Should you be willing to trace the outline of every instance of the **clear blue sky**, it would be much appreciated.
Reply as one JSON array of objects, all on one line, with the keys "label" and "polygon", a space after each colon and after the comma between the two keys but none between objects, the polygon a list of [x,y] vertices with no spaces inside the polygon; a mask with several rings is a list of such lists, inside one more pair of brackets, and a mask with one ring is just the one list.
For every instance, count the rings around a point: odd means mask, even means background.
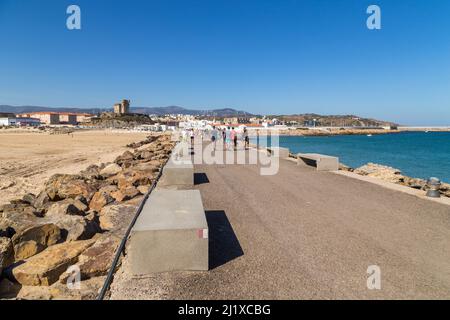
[{"label": "clear blue sky", "polygon": [[[164,106],[173,105],[206,109],[231,107],[257,113],[290,113],[355,114],[396,121],[407,124],[450,125],[450,0],[403,0],[387,1],[343,0],[339,1],[311,0],[139,0],[120,1],[98,0],[0,0],[0,104],[93,107],[107,107],[122,98],[131,98],[133,106]],[[82,8],[82,31],[66,30],[66,7],[76,3]],[[372,31],[366,28],[366,10],[369,4],[378,4],[382,11],[382,30]]]}]

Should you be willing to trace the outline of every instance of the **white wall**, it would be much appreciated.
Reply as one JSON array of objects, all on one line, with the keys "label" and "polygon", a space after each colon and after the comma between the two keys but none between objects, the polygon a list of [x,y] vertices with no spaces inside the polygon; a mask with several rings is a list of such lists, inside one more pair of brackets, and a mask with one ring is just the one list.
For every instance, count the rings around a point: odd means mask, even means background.
[{"label": "white wall", "polygon": [[0,118],[0,126],[5,126],[16,125],[16,120],[12,118]]}]

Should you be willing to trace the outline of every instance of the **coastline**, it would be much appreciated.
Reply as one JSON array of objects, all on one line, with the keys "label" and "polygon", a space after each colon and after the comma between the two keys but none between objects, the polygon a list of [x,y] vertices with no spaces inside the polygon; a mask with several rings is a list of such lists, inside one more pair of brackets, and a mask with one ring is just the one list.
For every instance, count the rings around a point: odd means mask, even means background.
[{"label": "coastline", "polygon": [[[450,132],[450,127],[400,127],[397,129],[370,129],[348,128],[310,128],[288,129],[279,129],[279,136],[330,136],[353,135],[373,135],[396,134],[407,132]],[[259,135],[269,135],[267,134],[273,130],[263,129],[258,131]]]}]

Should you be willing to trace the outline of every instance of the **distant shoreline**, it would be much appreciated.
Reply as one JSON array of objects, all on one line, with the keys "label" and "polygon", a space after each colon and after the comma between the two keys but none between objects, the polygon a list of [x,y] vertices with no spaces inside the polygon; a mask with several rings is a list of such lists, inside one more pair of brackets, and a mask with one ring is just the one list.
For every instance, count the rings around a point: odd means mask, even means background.
[{"label": "distant shoreline", "polygon": [[[397,134],[405,132],[450,132],[450,127],[401,127],[396,130],[382,129],[363,129],[341,128],[321,128],[310,128],[288,129],[281,129],[277,131],[280,136],[328,136],[361,135],[376,135],[393,134]],[[257,133],[261,136],[268,135],[275,130],[272,129],[258,129]],[[252,132],[252,136],[256,136],[256,132]]]}]

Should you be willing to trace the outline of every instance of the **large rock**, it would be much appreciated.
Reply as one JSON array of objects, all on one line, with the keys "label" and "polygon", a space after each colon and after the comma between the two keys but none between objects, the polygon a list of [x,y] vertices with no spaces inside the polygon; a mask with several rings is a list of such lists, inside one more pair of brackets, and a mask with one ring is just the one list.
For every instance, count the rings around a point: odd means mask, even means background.
[{"label": "large rock", "polygon": [[130,200],[139,195],[140,195],[140,193],[138,189],[137,189],[133,186],[129,186],[129,187],[121,189],[118,190],[112,193],[111,195],[116,201],[121,202],[125,201]]},{"label": "large rock", "polygon": [[9,266],[14,263],[14,251],[12,241],[8,238],[0,238],[0,278],[2,273],[3,269]]},{"label": "large rock", "polygon": [[43,215],[43,211],[35,208],[29,204],[18,201],[19,202],[11,202],[10,204],[4,205],[0,208],[0,212],[2,212],[2,217],[5,218],[9,218],[15,216],[24,214],[25,215],[40,217]]},{"label": "large rock", "polygon": [[48,195],[46,191],[41,191],[37,197],[36,197],[34,202],[33,205],[36,209],[40,209],[44,211],[47,211],[48,207],[51,205],[49,196]]},{"label": "large rock", "polygon": [[112,186],[108,186],[110,187],[105,187],[99,190],[93,197],[89,205],[90,209],[96,211],[96,212],[100,212],[102,208],[111,203],[114,202],[114,198],[111,194],[116,191],[118,187]]},{"label": "large rock", "polygon": [[107,165],[105,168],[100,171],[100,174],[105,177],[109,177],[117,174],[121,172],[122,170],[122,169],[118,164],[114,163]]},{"label": "large rock", "polygon": [[13,266],[10,272],[10,276],[19,283],[24,286],[49,286],[58,281],[59,277],[67,270],[69,266],[76,264],[79,255],[89,247],[94,244],[94,240],[86,240],[88,241],[67,242],[62,244],[58,244],[48,248],[44,251],[30,258],[20,265]]},{"label": "large rock", "polygon": [[21,287],[17,294],[17,299],[24,300],[95,300],[98,296],[106,277],[99,277],[80,282],[80,289],[69,289],[66,283],[57,282],[48,287],[39,286],[25,286]]},{"label": "large rock", "polygon": [[34,206],[34,204],[36,200],[36,196],[33,194],[29,193],[25,195],[24,195],[22,199],[22,202],[26,203],[32,206]]},{"label": "large rock", "polygon": [[121,166],[125,163],[128,162],[132,161],[134,159],[134,155],[130,151],[126,151],[120,156],[116,158],[115,163],[116,163]]},{"label": "large rock", "polygon": [[101,169],[99,166],[95,165],[91,165],[86,169],[80,172],[80,176],[81,176],[89,180],[102,179],[102,175],[100,173]]},{"label": "large rock", "polygon": [[87,210],[87,206],[80,201],[79,200],[71,199],[66,199],[61,201],[53,203],[54,204],[50,205],[47,211],[46,216],[61,215],[84,215],[86,210]]},{"label": "large rock", "polygon": [[41,223],[20,231],[13,236],[12,240],[13,246],[14,244],[15,261],[21,261],[33,256],[41,252],[48,247],[56,244],[61,241],[61,229],[53,223]]},{"label": "large rock", "polygon": [[58,174],[51,177],[45,186],[45,190],[52,201],[64,199],[69,198],[75,198],[80,195],[89,201],[97,190],[90,184],[86,182],[85,178],[79,175],[70,175]]},{"label": "large rock", "polygon": [[397,169],[387,166],[369,163],[365,165],[354,170],[355,173],[380,179],[386,181],[394,183],[400,183],[404,181],[404,176],[401,175],[401,171]]},{"label": "large rock", "polygon": [[103,208],[100,214],[99,220],[101,229],[105,231],[122,232],[126,230],[131,222],[133,218],[136,211],[136,205],[131,205],[122,204],[118,205],[110,205]]},{"label": "large rock", "polygon": [[62,236],[65,241],[70,242],[81,240],[85,240],[90,239],[97,233],[101,231],[98,221],[87,216],[86,217],[65,215],[57,215],[45,218],[50,221],[59,227],[62,231]]},{"label": "large rock", "polygon": [[137,187],[143,185],[150,185],[157,175],[159,171],[159,167],[150,164],[144,163],[140,163],[133,167],[125,170],[113,178],[115,183],[116,182],[120,190],[132,186]]},{"label": "large rock", "polygon": [[82,253],[79,258],[78,266],[80,267],[82,281],[89,278],[107,275],[112,265],[113,260],[117,249],[121,241],[121,238],[111,235],[107,237],[99,240],[92,246]]}]

